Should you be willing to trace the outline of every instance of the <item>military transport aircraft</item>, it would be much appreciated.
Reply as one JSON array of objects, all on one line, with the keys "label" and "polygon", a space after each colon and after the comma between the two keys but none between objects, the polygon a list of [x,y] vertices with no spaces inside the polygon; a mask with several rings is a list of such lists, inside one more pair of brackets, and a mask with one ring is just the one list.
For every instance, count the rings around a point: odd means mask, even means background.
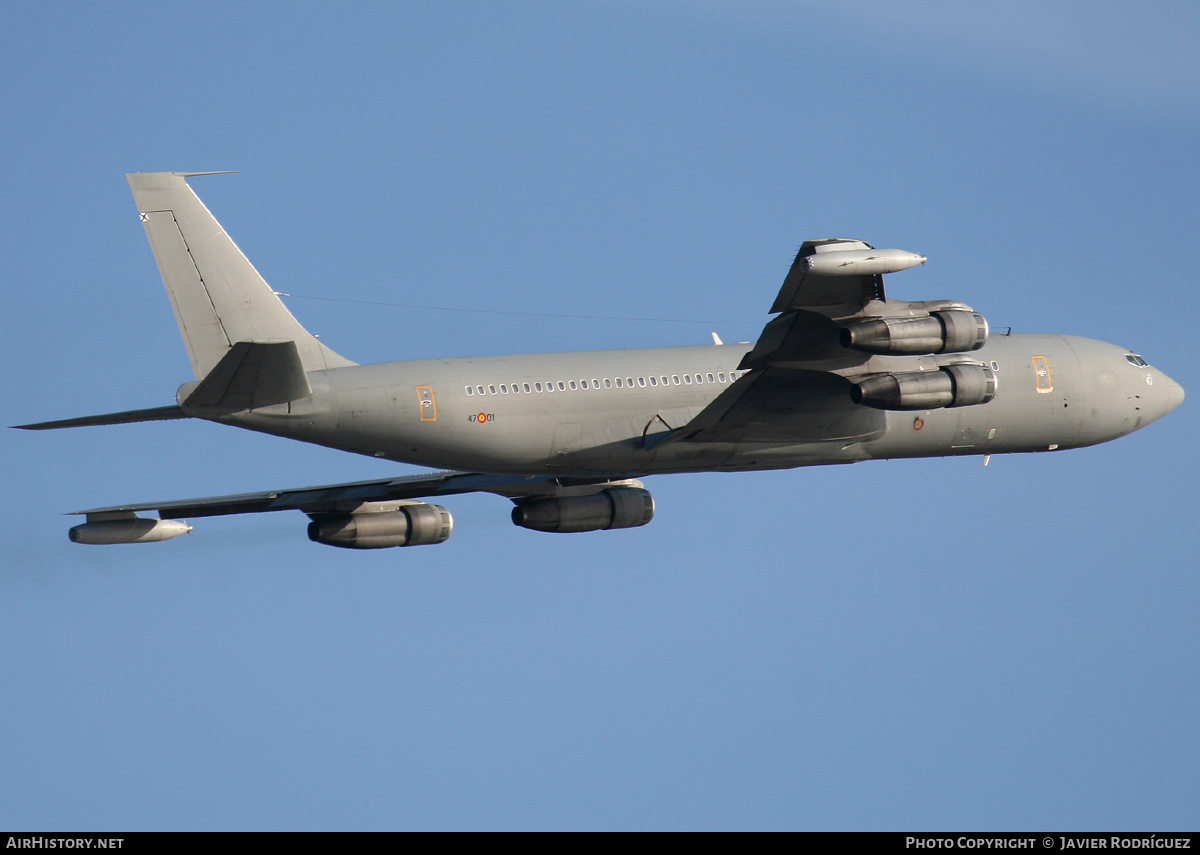
[{"label": "military transport aircraft", "polygon": [[358,365],[332,351],[299,324],[190,188],[187,178],[210,173],[155,172],[127,176],[196,377],[178,388],[177,405],[19,426],[35,430],[195,417],[389,460],[447,469],[431,474],[196,499],[125,504],[82,511],[87,521],[70,529],[73,542],[95,544],[162,541],[192,530],[183,518],[287,510],[307,513],[311,540],[338,547],[367,548],[436,544],[450,537],[453,519],[445,507],[419,500],[482,490],[512,500],[514,524],[545,532],[576,532],[644,526],[654,514],[654,501],[637,478],[661,473],[774,469],[890,458],[1047,451],[1091,445],[1123,436],[1165,415],[1184,399],[1182,388],[1139,356],[1113,344],[1066,335],[991,333],[983,315],[955,300],[908,302],[886,298],[882,276],[924,263],[924,256],[842,237],[804,241],[755,344],[682,347],[424,360]]}]

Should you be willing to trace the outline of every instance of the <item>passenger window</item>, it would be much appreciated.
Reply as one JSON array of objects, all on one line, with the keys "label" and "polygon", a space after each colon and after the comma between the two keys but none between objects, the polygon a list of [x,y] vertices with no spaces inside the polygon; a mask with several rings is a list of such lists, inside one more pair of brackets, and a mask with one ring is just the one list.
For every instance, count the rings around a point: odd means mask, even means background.
[{"label": "passenger window", "polygon": [[557,387],[559,391],[565,391],[564,381],[557,381]]},{"label": "passenger window", "polygon": [[488,389],[489,389],[490,394],[496,394],[497,391],[495,385],[489,385]]},{"label": "passenger window", "polygon": [[[604,380],[604,384],[605,388],[612,388],[611,380],[609,378],[605,378]],[[619,384],[619,379],[618,382]]]},{"label": "passenger window", "polygon": [[653,376],[652,375],[649,379],[650,383],[651,386],[655,386],[656,387],[658,385],[657,378]]},{"label": "passenger window", "polygon": [[722,371],[717,374],[719,382],[724,383],[726,382],[725,375]]},{"label": "passenger window", "polygon": [[615,380],[616,388],[622,388],[622,379],[620,378],[616,378]]},{"label": "passenger window", "polygon": [[569,382],[569,386],[572,391],[576,390],[577,386],[576,381],[572,380],[570,381]]},{"label": "passenger window", "polygon": [[531,391],[530,386],[530,384],[526,383],[524,384],[523,385],[523,390],[525,393],[529,393]]},{"label": "passenger window", "polygon": [[535,390],[536,392],[541,393],[542,391],[542,385],[539,381],[534,384]]},{"label": "passenger window", "polygon": [[711,383],[715,382],[714,380],[714,376],[712,373],[708,373],[707,376],[707,382]]},{"label": "passenger window", "polygon": [[474,391],[472,387],[466,385],[465,389],[468,396],[472,396],[474,395]]},{"label": "passenger window", "polygon": [[637,382],[639,387],[645,387],[646,383],[645,378],[641,377],[640,376],[637,380]]},{"label": "passenger window", "polygon": [[477,394],[481,395],[485,394],[484,386],[480,385],[476,387]]}]

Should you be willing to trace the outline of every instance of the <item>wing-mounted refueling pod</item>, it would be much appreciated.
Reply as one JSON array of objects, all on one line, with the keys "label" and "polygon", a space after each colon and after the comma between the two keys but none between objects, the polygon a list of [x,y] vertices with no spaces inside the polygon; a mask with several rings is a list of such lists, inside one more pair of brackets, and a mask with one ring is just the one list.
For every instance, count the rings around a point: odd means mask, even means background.
[{"label": "wing-mounted refueling pod", "polygon": [[817,247],[813,254],[799,260],[804,273],[827,276],[880,275],[905,270],[925,262],[927,258],[919,254],[899,249],[844,249],[831,247],[823,252],[823,247]]},{"label": "wing-mounted refueling pod", "polygon": [[145,518],[130,512],[88,513],[85,523],[72,527],[69,531],[69,539],[74,543],[106,545],[128,543],[157,542],[167,540],[192,531],[193,527],[182,520]]}]

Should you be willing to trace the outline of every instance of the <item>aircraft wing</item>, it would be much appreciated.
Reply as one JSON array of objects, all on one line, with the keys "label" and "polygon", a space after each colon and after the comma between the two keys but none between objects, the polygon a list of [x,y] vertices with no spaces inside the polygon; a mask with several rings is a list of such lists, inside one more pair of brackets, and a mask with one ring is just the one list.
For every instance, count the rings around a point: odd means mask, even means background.
[{"label": "aircraft wing", "polygon": [[866,242],[841,237],[804,241],[770,310],[779,314],[768,323],[756,343],[738,366],[747,372],[683,428],[673,432],[666,442],[755,442],[785,444],[830,441],[861,441],[880,434],[886,424],[882,412],[853,403],[850,395],[852,384],[841,375],[869,361],[870,354],[845,348],[840,338],[844,328],[835,321],[860,314],[868,304],[885,302],[883,275],[925,262],[925,256],[897,249],[876,249]]},{"label": "aircraft wing", "polygon": [[[840,238],[804,241],[770,310],[773,314],[793,309],[841,306],[855,306],[859,308],[872,299],[885,299],[881,272],[861,263],[871,261],[872,246],[864,241]],[[828,265],[814,264],[830,251],[854,253],[855,259],[839,259],[837,264]],[[846,264],[848,260],[859,264]]]},{"label": "aircraft wing", "polygon": [[456,471],[444,471],[425,474],[367,481],[201,498],[127,504],[70,512],[99,518],[145,511],[158,511],[161,519],[171,519],[290,510],[298,510],[308,513],[351,512],[365,503],[388,502],[475,492],[487,492],[512,499],[543,496],[587,495],[612,486],[641,486],[640,482],[629,480],[615,481],[604,479],[572,479],[547,475],[497,475]]},{"label": "aircraft wing", "polygon": [[829,441],[863,441],[881,434],[885,427],[885,414],[881,411],[853,403],[850,396],[851,383],[840,375],[826,371],[768,367],[742,376],[690,422],[671,434],[666,442],[740,442],[785,445]]}]

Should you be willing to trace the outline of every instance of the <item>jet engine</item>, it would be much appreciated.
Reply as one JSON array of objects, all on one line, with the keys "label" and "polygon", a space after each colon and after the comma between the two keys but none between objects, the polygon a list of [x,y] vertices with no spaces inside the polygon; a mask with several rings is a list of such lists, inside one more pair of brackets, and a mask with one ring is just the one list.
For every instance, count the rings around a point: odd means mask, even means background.
[{"label": "jet engine", "polygon": [[424,503],[401,505],[397,510],[334,514],[313,514],[307,532],[311,541],[342,548],[367,549],[434,544],[443,542],[449,538],[453,527],[452,515],[442,506]]},{"label": "jet engine", "polygon": [[960,310],[934,311],[925,317],[907,318],[901,317],[863,320],[844,327],[841,333],[841,342],[844,347],[880,354],[921,354],[977,351],[986,341],[989,329],[986,320],[978,313]]},{"label": "jet engine", "polygon": [[997,381],[995,372],[988,367],[971,364],[945,366],[934,371],[890,373],[872,375],[856,380],[851,392],[854,401],[877,409],[892,410],[917,410],[968,406],[987,403],[995,397]]},{"label": "jet engine", "polygon": [[651,494],[642,488],[617,487],[592,495],[572,497],[530,499],[519,501],[512,511],[512,519],[515,525],[543,532],[581,532],[643,526],[653,518],[654,504]]}]

